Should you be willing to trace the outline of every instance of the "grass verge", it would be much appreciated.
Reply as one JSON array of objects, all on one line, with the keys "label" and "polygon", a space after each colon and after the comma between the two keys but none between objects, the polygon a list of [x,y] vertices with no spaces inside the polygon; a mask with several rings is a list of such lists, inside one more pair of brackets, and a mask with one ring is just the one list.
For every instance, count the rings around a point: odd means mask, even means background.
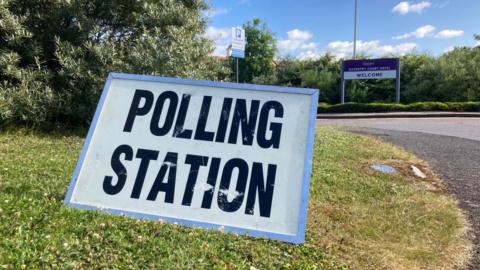
[{"label": "grass verge", "polygon": [[320,104],[318,107],[318,113],[364,113],[387,112],[411,112],[434,111],[461,112],[480,112],[480,102],[419,102],[408,104],[384,103],[351,103],[330,105],[326,104]]},{"label": "grass verge", "polygon": [[[3,131],[0,136],[0,268],[12,269],[25,268],[53,268],[72,269],[95,268],[140,268],[163,269],[169,268],[266,269],[290,268],[297,269],[454,269],[461,266],[468,258],[469,243],[466,237],[465,217],[430,172],[428,181],[418,181],[405,169],[408,164],[415,164],[427,170],[427,166],[413,156],[394,147],[369,138],[349,134],[331,129],[319,128],[316,139],[306,244],[301,246],[210,231],[180,227],[174,225],[71,209],[63,206],[63,200],[83,139],[75,135],[48,135],[18,130]],[[387,162],[400,169],[400,174],[392,176],[371,172],[367,165],[377,161]]]}]

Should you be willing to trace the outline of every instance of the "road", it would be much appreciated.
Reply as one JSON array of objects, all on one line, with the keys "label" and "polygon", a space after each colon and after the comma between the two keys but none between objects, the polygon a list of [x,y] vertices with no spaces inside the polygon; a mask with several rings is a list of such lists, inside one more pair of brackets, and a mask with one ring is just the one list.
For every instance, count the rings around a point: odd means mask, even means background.
[{"label": "road", "polygon": [[345,126],[356,127],[364,127],[380,129],[400,131],[419,132],[439,135],[450,136],[480,141],[480,118],[469,118],[453,117],[451,118],[395,118],[373,119],[320,119],[316,121],[321,125]]},{"label": "road", "polygon": [[473,242],[475,246],[473,259],[469,269],[480,269],[480,118],[430,118],[387,119],[355,119],[317,120],[317,125],[348,126],[349,131],[379,138],[383,140],[400,146],[414,153],[420,158],[427,161],[443,181],[449,190],[457,199],[460,206],[467,211],[469,219],[472,225],[474,237]]}]

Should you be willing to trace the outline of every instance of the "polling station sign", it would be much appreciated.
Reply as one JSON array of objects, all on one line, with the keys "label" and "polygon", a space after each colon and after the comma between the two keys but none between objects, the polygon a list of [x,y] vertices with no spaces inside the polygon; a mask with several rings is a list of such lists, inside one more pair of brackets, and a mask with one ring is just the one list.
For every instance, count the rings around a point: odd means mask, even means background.
[{"label": "polling station sign", "polygon": [[399,58],[384,58],[382,59],[376,59],[354,60],[347,60],[343,61],[343,80],[354,80],[377,79],[394,79],[398,77],[399,65]]},{"label": "polling station sign", "polygon": [[318,91],[313,89],[290,88],[191,80],[115,73],[109,75],[65,199],[66,204],[80,209],[97,210],[139,218],[164,221],[189,226],[215,229],[302,244],[304,239]]}]

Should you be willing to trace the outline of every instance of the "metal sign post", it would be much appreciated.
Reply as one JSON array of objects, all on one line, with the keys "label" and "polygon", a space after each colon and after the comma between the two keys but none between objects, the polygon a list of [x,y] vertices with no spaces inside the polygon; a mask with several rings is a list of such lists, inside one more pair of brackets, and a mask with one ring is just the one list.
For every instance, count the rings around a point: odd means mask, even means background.
[{"label": "metal sign post", "polygon": [[398,59],[397,63],[397,67],[396,82],[396,103],[400,103],[400,60]]},{"label": "metal sign post", "polygon": [[345,80],[357,80],[380,79],[396,79],[396,83],[395,85],[396,89],[395,102],[400,103],[400,58],[385,58],[383,59],[352,60],[346,60],[342,62],[341,81],[341,91],[340,95],[341,103],[345,104]]},{"label": "metal sign post", "polygon": [[342,60],[342,64],[341,79],[341,91],[340,96],[341,100],[341,104],[344,104],[345,102],[345,88],[344,71],[344,63]]},{"label": "metal sign post", "polygon": [[239,58],[244,58],[245,56],[245,48],[246,42],[245,31],[243,28],[237,27],[233,27],[232,29],[231,52],[231,57],[237,58],[236,59],[236,78],[237,84],[239,81]]},{"label": "metal sign post", "polygon": [[356,49],[357,31],[357,18],[358,8],[358,4],[357,0],[355,0],[354,17],[354,36],[353,53],[353,58],[355,61],[356,57]]}]

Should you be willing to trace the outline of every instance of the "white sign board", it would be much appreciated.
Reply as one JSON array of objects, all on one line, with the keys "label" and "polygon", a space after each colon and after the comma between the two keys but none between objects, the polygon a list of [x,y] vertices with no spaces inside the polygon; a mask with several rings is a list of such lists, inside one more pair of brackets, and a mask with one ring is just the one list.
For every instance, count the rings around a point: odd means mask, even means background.
[{"label": "white sign board", "polygon": [[246,42],[245,31],[243,28],[237,27],[232,27],[231,51],[232,49],[231,56],[233,57],[240,58],[244,58],[245,56],[245,50]]},{"label": "white sign board", "polygon": [[246,39],[245,36],[245,31],[243,28],[237,27],[232,27],[232,48],[234,49],[245,50]]},{"label": "white sign board", "polygon": [[344,72],[344,79],[347,80],[351,80],[372,79],[395,79],[397,76],[397,71],[395,70],[389,70],[385,71],[360,71],[348,72]]},{"label": "white sign board", "polygon": [[304,239],[318,90],[187,80],[161,77],[121,74],[110,74],[103,92],[65,199],[66,204],[82,209],[101,210],[114,214],[124,214],[132,217],[166,221],[183,225],[216,229],[302,244]]}]

